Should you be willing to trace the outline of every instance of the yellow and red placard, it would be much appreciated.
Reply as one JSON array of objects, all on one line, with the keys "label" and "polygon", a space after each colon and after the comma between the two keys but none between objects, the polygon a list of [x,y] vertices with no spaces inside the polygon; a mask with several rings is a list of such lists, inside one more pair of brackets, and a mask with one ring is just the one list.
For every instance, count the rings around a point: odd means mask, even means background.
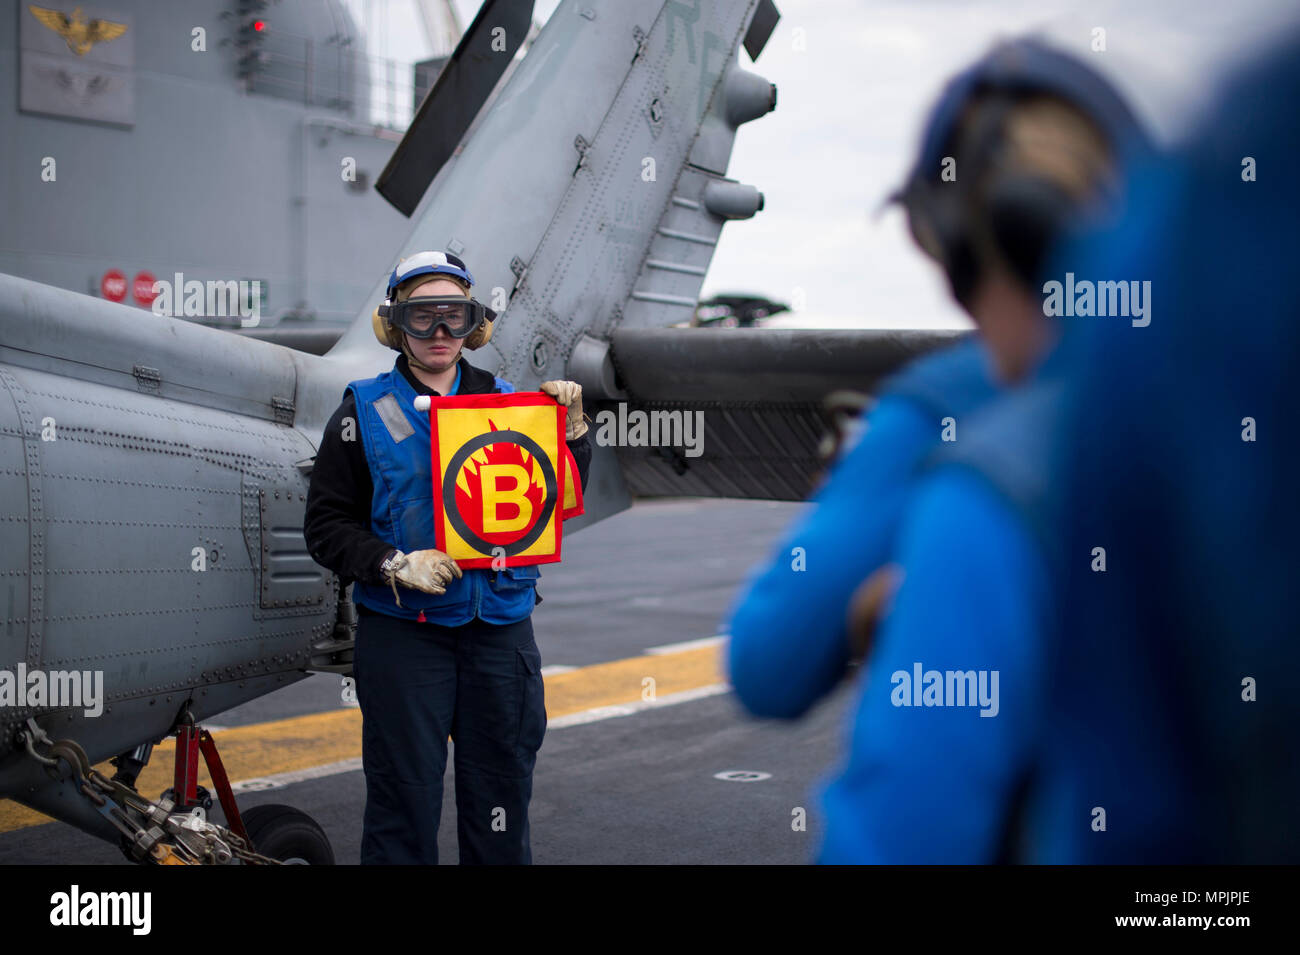
[{"label": "yellow and red placard", "polygon": [[543,392],[516,393],[433,398],[430,408],[431,448],[436,546],[464,568],[484,568],[557,562],[561,559],[562,521],[583,513],[582,490],[575,462],[564,440],[566,410]]}]

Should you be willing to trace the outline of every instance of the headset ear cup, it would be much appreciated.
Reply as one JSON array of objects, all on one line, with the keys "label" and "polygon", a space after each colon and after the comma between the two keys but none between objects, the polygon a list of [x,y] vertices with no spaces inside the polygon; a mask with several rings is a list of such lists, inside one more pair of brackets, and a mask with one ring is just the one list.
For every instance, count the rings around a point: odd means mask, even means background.
[{"label": "headset ear cup", "polygon": [[1015,276],[1028,288],[1035,288],[1054,244],[1060,240],[1067,229],[1076,210],[1076,205],[1066,190],[1049,180],[1035,176],[1010,176],[994,184],[986,196],[987,223],[994,242]]},{"label": "headset ear cup", "polygon": [[401,342],[393,340],[395,331],[380,314],[377,307],[372,313],[372,329],[378,341],[387,347],[397,350],[401,350]]},{"label": "headset ear cup", "polygon": [[464,344],[464,348],[471,350],[477,349],[484,346],[491,340],[494,322],[485,319],[480,326],[473,331],[465,340]]}]

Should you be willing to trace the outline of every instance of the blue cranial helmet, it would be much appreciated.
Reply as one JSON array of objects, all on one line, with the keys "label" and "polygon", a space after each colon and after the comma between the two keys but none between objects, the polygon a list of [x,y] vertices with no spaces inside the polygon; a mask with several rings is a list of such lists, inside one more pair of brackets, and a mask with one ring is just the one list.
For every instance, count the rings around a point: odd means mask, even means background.
[{"label": "blue cranial helmet", "polygon": [[455,276],[473,286],[474,281],[464,262],[456,256],[443,251],[422,251],[400,261],[391,274],[388,284],[386,298],[391,302],[398,285],[409,279],[423,275],[445,274]]}]

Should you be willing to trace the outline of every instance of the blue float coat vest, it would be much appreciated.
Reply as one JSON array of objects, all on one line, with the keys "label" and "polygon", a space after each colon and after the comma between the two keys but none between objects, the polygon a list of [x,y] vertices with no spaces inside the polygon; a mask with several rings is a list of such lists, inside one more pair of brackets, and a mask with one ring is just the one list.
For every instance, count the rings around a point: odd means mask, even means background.
[{"label": "blue float coat vest", "polygon": [[[917,482],[891,554],[903,567],[904,583],[876,640],[854,713],[850,756],[842,773],[824,790],[827,836],[820,860],[832,864],[871,862],[975,862],[1024,854],[1024,803],[1043,704],[1039,701],[1048,595],[1041,536],[1031,529],[1051,507],[1047,466],[1036,447],[1052,444],[1053,430],[1040,422],[1055,413],[1054,382],[1038,380],[962,413],[950,413],[956,420],[955,442],[933,442],[917,468],[926,472]],[[986,721],[961,710],[900,710],[886,675],[921,665],[989,668],[1003,677],[998,716]],[[928,813],[943,815],[927,825]]]},{"label": "blue float coat vest", "polygon": [[[395,367],[374,378],[350,382],[347,386],[354,396],[365,453],[374,485],[371,507],[371,532],[405,553],[436,548],[432,487],[429,414],[414,410],[415,389]],[[402,605],[398,606],[391,586],[355,582],[353,593],[354,602],[377,612],[415,620],[423,614],[425,621],[448,626],[462,625],[477,617],[494,624],[514,623],[530,615],[536,602],[535,587],[540,571],[535,565],[499,570],[465,569],[461,578],[452,580],[440,596],[398,586]],[[509,382],[495,378],[497,391],[508,394],[516,389]],[[454,395],[460,384],[459,371],[450,393]]]},{"label": "blue float coat vest", "polygon": [[[985,408],[957,442],[938,448],[931,462],[936,468],[959,467],[975,474],[1013,509],[1019,522],[1018,530],[1042,560],[1044,581],[1057,581],[1062,570],[1060,497],[1050,479],[1057,470],[1056,461],[1064,447],[1060,424],[1064,414],[1065,381],[1061,371],[1061,351],[1059,346],[1048,356],[1031,381]],[[1056,851],[1049,834],[1037,829],[1029,817],[1034,813],[1034,767],[1029,765],[1016,768],[1017,776],[1005,814],[997,861],[1036,861]],[[1057,615],[1061,594],[1052,592],[1038,593],[1027,589],[1024,602],[1038,611],[1037,632],[1028,638],[1039,642],[1019,655],[1026,661],[1051,661],[1061,623]],[[1030,665],[1022,675],[1035,681],[1045,679],[1044,673]],[[1037,732],[1028,726],[1020,735],[1029,740]]]},{"label": "blue float coat vest", "polygon": [[1045,369],[1042,377],[1003,397],[982,411],[956,442],[938,447],[930,462],[933,467],[964,466],[981,476],[999,495],[1007,500],[1020,517],[1047,559],[1054,558],[1059,526],[1049,479],[1059,449],[1055,442],[1060,435],[1056,424],[1061,415],[1064,384],[1059,375]]}]

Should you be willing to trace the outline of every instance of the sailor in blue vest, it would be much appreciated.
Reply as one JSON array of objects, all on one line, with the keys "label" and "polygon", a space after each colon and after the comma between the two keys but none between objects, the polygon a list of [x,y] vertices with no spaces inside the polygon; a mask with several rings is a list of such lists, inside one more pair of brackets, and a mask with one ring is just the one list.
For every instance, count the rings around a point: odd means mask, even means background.
[{"label": "sailor in blue vest", "polygon": [[[867,650],[874,619],[898,579],[889,563],[905,502],[923,461],[941,440],[962,432],[974,414],[1000,392],[986,343],[991,339],[1017,366],[1025,366],[1045,344],[1041,323],[1016,321],[1029,302],[1028,277],[1070,219],[1084,217],[1098,196],[1088,183],[1103,174],[1108,158],[1104,147],[1043,173],[1004,167],[1000,117],[1015,96],[1025,100],[1016,132],[1047,144],[1020,147],[1032,160],[1057,164],[1097,126],[1126,122],[1127,110],[1098,76],[1040,44],[1024,41],[1006,46],[954,79],[933,111],[913,171],[894,199],[903,202],[916,243],[942,265],[954,297],[976,321],[980,336],[916,361],[883,385],[865,435],[835,467],[806,515],[789,530],[768,563],[753,574],[730,616],[729,671],[739,701],[757,716],[798,718],[842,680],[853,660]],[[990,103],[976,127],[966,131],[959,156],[954,132],[974,94],[996,87],[1008,94]],[[999,217],[986,227],[976,221],[976,193],[966,183],[989,185],[995,168]],[[994,244],[988,228],[999,228],[1005,264],[989,269],[982,250]],[[1052,95],[1082,110],[1071,125],[1062,122]],[[1053,71],[1062,63],[1068,66],[1059,78]]]},{"label": "sailor in blue vest", "polygon": [[1124,100],[1091,68],[1035,40],[1004,43],[950,83],[932,114],[920,158],[902,194],[915,238],[943,265],[955,296],[972,314],[1006,391],[956,427],[955,440],[938,448],[906,507],[895,552],[903,579],[870,659],[853,718],[851,749],[846,763],[822,795],[827,821],[820,862],[954,863],[995,860],[1009,854],[1010,821],[1023,791],[1043,707],[1047,623],[1052,613],[1048,547],[1034,525],[1019,514],[1014,495],[1033,496],[1046,480],[1058,390],[1054,350],[1058,329],[1044,314],[1039,277],[1056,243],[1113,206],[1126,164],[1146,138]]},{"label": "sailor in blue vest", "polygon": [[[534,566],[463,570],[435,546],[429,419],[414,403],[417,396],[511,393],[514,385],[470,364],[460,352],[487,344],[496,314],[468,296],[474,279],[456,255],[431,250],[402,259],[390,277],[386,301],[372,318],[379,341],[400,353],[391,371],[349,384],[342,403],[327,424],[313,470],[304,533],[314,560],[352,582],[358,617],[353,676],[363,717],[363,760],[367,789],[361,856],[362,864],[435,864],[449,735],[454,742],[458,839],[461,864],[531,862],[528,813],[534,765],[546,725],[541,663],[531,624],[539,570]],[[550,380],[539,387],[567,408],[566,439],[585,487],[591,451],[577,383]]]}]

